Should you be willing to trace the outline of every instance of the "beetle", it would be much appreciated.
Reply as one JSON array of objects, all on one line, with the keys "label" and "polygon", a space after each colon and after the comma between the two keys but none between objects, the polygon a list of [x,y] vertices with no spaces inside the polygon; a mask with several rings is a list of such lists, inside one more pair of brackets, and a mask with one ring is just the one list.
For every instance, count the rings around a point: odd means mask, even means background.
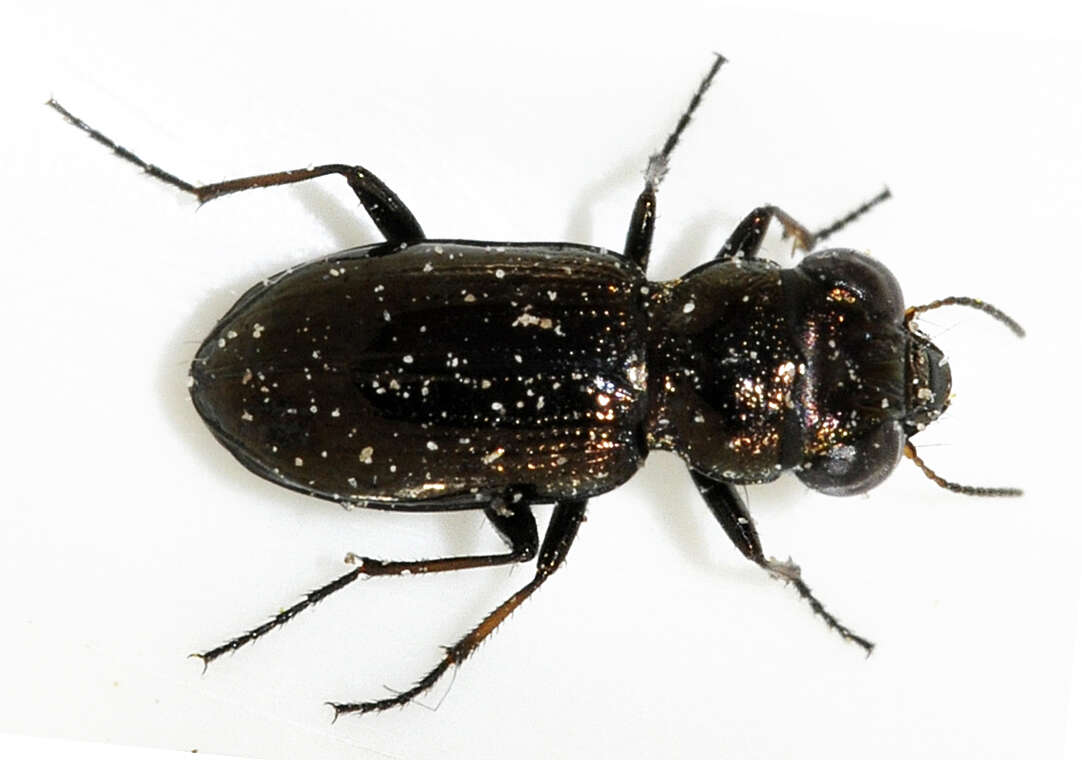
[{"label": "beetle", "polygon": [[[273,275],[251,287],[220,320],[196,352],[190,371],[191,401],[215,438],[249,471],[286,488],[351,507],[406,511],[481,510],[508,547],[503,553],[394,562],[349,554],[353,568],[263,624],[198,656],[206,664],[253,641],[360,577],[439,572],[536,560],[535,576],[447,650],[436,666],[409,689],[377,701],[330,703],[337,716],[405,705],[461,662],[562,564],[585,516],[587,501],[628,481],[655,448],[679,454],[708,507],[743,556],[794,587],[831,629],[870,653],[874,644],[845,627],[812,593],[796,564],[767,557],[737,486],[768,482],[789,470],[815,491],[833,495],[861,494],[883,481],[905,455],[941,487],[975,496],[1016,496],[1018,489],[965,486],[943,479],[923,463],[910,439],[944,412],[950,400],[951,374],[944,355],[914,323],[919,313],[950,304],[979,308],[1022,336],[1022,328],[1004,313],[978,299],[953,297],[906,309],[898,283],[885,266],[852,249],[814,250],[821,242],[890,196],[886,189],[827,227],[813,232],[775,205],[758,206],[742,220],[712,260],[671,282],[646,279],[660,185],[671,155],[725,58],[717,54],[672,133],[647,165],[622,252],[569,243],[510,243],[429,239],[409,209],[387,185],[361,165],[332,164],[195,186],[143,160],[52,101],[47,104],[96,141],[152,176],[205,202],[232,193],[334,175],[344,176],[386,241],[352,248]],[[769,224],[775,219],[806,257],[788,269],[757,256]],[[540,541],[531,506],[555,503],[546,533]]]}]

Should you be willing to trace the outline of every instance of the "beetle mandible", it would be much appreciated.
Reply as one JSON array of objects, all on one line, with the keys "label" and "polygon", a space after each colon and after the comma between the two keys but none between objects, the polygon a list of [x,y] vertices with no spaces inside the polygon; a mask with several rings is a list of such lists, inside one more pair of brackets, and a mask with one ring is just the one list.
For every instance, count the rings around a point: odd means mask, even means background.
[{"label": "beetle mandible", "polygon": [[[283,185],[334,174],[344,177],[387,242],[345,250],[268,278],[247,291],[210,332],[191,364],[191,398],[212,433],[248,470],[286,488],[351,507],[409,511],[481,510],[509,548],[505,553],[400,562],[347,555],[354,568],[263,624],[199,656],[205,664],[252,641],[362,576],[438,572],[537,560],[535,576],[463,637],[412,687],[386,699],[332,704],[336,716],[404,706],[464,659],[562,564],[583,520],[587,501],[626,482],[655,448],[681,456],[708,507],[745,557],[794,587],[831,629],[870,652],[873,644],[844,626],[812,594],[796,565],[766,556],[750,515],[735,486],[768,482],[789,469],[814,490],[833,495],[860,494],[881,482],[906,455],[942,488],[979,496],[1018,496],[1018,489],[963,486],[943,479],[924,464],[909,439],[945,411],[952,381],[944,355],[914,324],[917,313],[952,304],[979,308],[1022,336],[1018,323],[978,299],[953,297],[906,309],[896,279],[881,263],[850,249],[814,251],[815,246],[891,195],[885,190],[827,227],[813,232],[775,205],[759,206],[745,217],[712,260],[674,281],[651,282],[645,276],[655,222],[656,194],[680,138],[725,59],[718,54],[661,150],[650,157],[622,252],[568,243],[506,243],[428,239],[411,211],[387,185],[362,166],[333,164],[196,186],[144,161],[50,100],[48,106],[120,157],[203,202],[239,191]],[[783,268],[756,255],[773,219],[807,256],[794,268]],[[546,534],[540,542],[531,506],[555,503]]]}]

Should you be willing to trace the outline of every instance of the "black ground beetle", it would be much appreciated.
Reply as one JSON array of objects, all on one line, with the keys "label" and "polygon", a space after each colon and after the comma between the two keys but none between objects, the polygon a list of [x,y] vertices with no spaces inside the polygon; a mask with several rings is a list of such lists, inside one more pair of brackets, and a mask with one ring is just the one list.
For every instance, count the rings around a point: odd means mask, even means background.
[{"label": "black ground beetle", "polygon": [[[736,485],[770,482],[789,469],[814,490],[834,495],[860,494],[883,481],[904,454],[944,489],[982,496],[1018,496],[1018,489],[963,486],[940,478],[920,460],[909,439],[945,411],[950,399],[950,372],[943,354],[914,324],[916,314],[951,303],[979,308],[1022,336],[1018,323],[976,298],[949,298],[905,310],[898,282],[881,263],[850,249],[810,252],[820,242],[890,196],[885,190],[831,225],[813,233],[776,206],[760,206],[746,216],[712,260],[672,282],[650,282],[645,276],[655,221],[656,195],[674,149],[724,59],[718,55],[662,149],[650,158],[622,253],[571,243],[504,243],[428,239],[408,207],[380,180],[364,167],[334,164],[194,186],[140,159],[50,100],[49,104],[76,126],[145,172],[206,202],[224,195],[338,174],[345,178],[387,242],[349,249],[269,277],[243,295],[202,343],[191,366],[191,397],[214,436],[250,471],[284,487],[348,506],[407,511],[482,510],[509,548],[507,553],[410,561],[388,561],[348,555],[355,568],[249,632],[197,656],[207,663],[260,637],[361,576],[438,572],[537,560],[536,576],[451,647],[416,685],[387,699],[332,704],[336,716],[405,705],[466,657],[561,565],[578,531],[589,498],[617,488],[639,470],[651,449],[672,450],[682,458],[707,505],[745,557],[793,585],[834,631],[870,652],[873,645],[841,624],[812,594],[794,563],[767,558]],[[809,255],[791,269],[756,256],[772,218]],[[556,503],[544,540],[539,542],[532,505]]]}]

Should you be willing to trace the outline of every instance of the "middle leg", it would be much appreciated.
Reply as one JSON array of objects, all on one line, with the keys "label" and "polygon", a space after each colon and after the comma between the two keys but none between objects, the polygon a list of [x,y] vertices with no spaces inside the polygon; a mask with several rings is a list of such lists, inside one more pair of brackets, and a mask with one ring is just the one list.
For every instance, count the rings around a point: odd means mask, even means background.
[{"label": "middle leg", "polygon": [[407,704],[412,699],[431,688],[448,669],[463,662],[486,638],[562,564],[585,516],[586,500],[558,502],[552,516],[538,558],[536,573],[533,579],[488,615],[472,630],[451,647],[446,648],[444,656],[437,665],[410,688],[389,698],[359,703],[330,703],[335,713],[335,719],[344,714],[373,712]]},{"label": "middle leg", "polygon": [[659,152],[651,156],[644,174],[645,186],[636,203],[628,230],[623,256],[633,261],[645,272],[647,267],[652,241],[656,212],[656,191],[668,170],[669,158],[716,74],[726,59],[719,54],[715,54],[715,60],[674,129]]}]

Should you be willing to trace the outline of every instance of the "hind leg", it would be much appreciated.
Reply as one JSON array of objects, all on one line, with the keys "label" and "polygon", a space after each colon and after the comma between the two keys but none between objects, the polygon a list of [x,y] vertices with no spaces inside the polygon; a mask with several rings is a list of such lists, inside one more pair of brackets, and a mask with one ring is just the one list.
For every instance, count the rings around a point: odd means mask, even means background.
[{"label": "hind leg", "polygon": [[194,185],[144,160],[79,119],[54,100],[50,100],[47,104],[62,115],[65,119],[122,159],[137,166],[149,175],[176,188],[195,196],[201,204],[225,195],[247,190],[290,184],[336,173],[344,177],[380,231],[389,243],[406,243],[424,239],[424,233],[412,213],[396,194],[377,177],[363,167],[340,164],[332,164],[234,179],[201,186]]}]

